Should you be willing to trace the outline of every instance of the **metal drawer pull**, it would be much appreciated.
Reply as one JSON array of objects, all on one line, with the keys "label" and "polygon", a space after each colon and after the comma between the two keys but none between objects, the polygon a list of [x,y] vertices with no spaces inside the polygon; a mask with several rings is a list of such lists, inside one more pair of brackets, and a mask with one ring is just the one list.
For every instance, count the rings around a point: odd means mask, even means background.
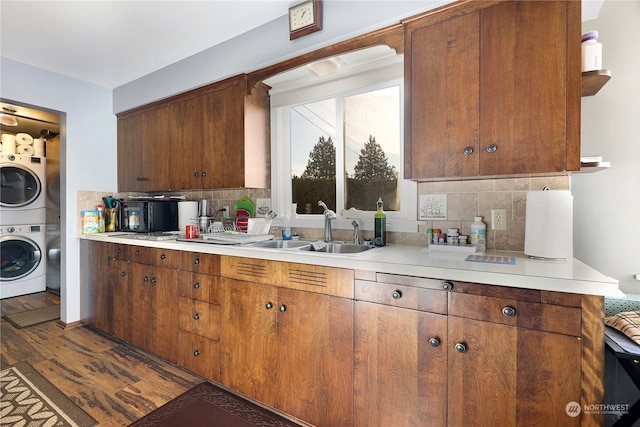
[{"label": "metal drawer pull", "polygon": [[194,264],[199,264],[200,262],[199,258],[197,258],[194,260]]},{"label": "metal drawer pull", "polygon": [[196,357],[200,355],[200,351],[199,350],[195,350],[193,354],[195,358]]},{"label": "metal drawer pull", "polygon": [[451,291],[453,288],[453,283],[448,281],[442,283],[442,289],[446,291]]},{"label": "metal drawer pull", "polygon": [[199,320],[200,317],[198,313],[197,313],[193,315],[193,319],[195,320]]},{"label": "metal drawer pull", "polygon": [[271,302],[267,302],[265,305],[266,309],[268,310],[272,308],[273,308],[273,304]]},{"label": "metal drawer pull", "polygon": [[469,146],[468,146],[464,148],[463,152],[465,155],[469,155],[473,153],[473,147]]},{"label": "metal drawer pull", "polygon": [[493,144],[489,144],[486,149],[486,150],[488,153],[492,153],[496,151],[497,149],[497,145]]},{"label": "metal drawer pull", "polygon": [[162,260],[166,259],[166,255],[164,253],[160,255],[160,259],[164,259]]},{"label": "metal drawer pull", "polygon": [[142,253],[138,250],[136,250],[135,253],[136,256],[140,256],[141,254]]},{"label": "metal drawer pull", "polygon": [[392,292],[392,297],[397,300],[401,298],[402,296],[402,292],[400,290],[396,290]]},{"label": "metal drawer pull", "polygon": [[516,309],[512,307],[508,306],[507,306],[502,309],[502,314],[507,317],[511,317],[515,316],[516,312]]},{"label": "metal drawer pull", "polygon": [[193,287],[195,288],[193,289],[197,289],[201,287],[200,286],[199,282],[195,282],[197,283],[194,283]]},{"label": "metal drawer pull", "polygon": [[460,353],[463,353],[467,351],[467,347],[466,344],[462,343],[456,343],[455,346],[455,350]]},{"label": "metal drawer pull", "polygon": [[435,348],[440,346],[440,341],[438,338],[434,337],[432,338],[430,338],[429,341],[428,341],[431,347]]},{"label": "metal drawer pull", "polygon": [[285,312],[286,311],[286,307],[285,305],[281,305],[279,308],[280,313],[281,312]]},{"label": "metal drawer pull", "polygon": [[148,282],[149,281],[149,277],[147,276],[146,275],[143,279],[144,282]]}]

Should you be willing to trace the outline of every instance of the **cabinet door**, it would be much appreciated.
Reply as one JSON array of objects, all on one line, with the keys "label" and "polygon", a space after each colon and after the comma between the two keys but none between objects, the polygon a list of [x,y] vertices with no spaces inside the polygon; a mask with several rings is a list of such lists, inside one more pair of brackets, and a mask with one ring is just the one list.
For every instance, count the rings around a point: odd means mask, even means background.
[{"label": "cabinet door", "polygon": [[170,162],[171,186],[172,190],[201,189],[201,178],[202,170],[201,159],[203,155],[202,144],[202,102],[201,97],[192,97],[182,101],[171,104],[171,140],[182,148],[179,153],[171,157]]},{"label": "cabinet door", "polygon": [[355,412],[354,427],[390,426],[443,426],[447,424],[447,320],[446,316],[367,302],[355,302],[355,347],[354,380]]},{"label": "cabinet door", "polygon": [[202,159],[202,188],[231,188],[244,187],[245,167],[244,114],[244,89],[239,80],[238,83],[216,90],[203,96],[202,103],[203,113],[201,117],[202,121],[202,149],[200,154]]},{"label": "cabinet door", "polygon": [[447,350],[449,359],[448,380],[448,425],[460,426],[515,425],[516,414],[517,380],[517,328],[509,326],[453,317],[448,318],[448,346]]},{"label": "cabinet door", "polygon": [[170,156],[173,155],[173,144],[170,137],[170,107],[167,106],[143,112],[141,116],[142,126],[141,140],[142,150],[141,154],[142,160],[142,167],[144,175],[143,188],[144,191],[158,191],[171,189],[170,174]]},{"label": "cabinet door", "polygon": [[130,343],[147,350],[151,348],[152,329],[153,321],[151,314],[153,309],[151,294],[151,277],[150,266],[136,263],[130,263],[128,267],[130,295],[131,299],[130,334]]},{"label": "cabinet door", "polygon": [[191,371],[201,375],[215,382],[220,382],[219,355],[219,343],[205,337],[181,330],[179,334],[179,342],[180,350],[178,363],[185,368]]},{"label": "cabinet door", "polygon": [[280,344],[276,342],[276,287],[223,278],[221,282],[222,293],[221,314],[221,346],[220,363],[222,384],[240,393],[257,400],[269,406],[274,406],[278,391],[277,386],[278,378],[281,373],[276,370],[276,349]]},{"label": "cabinet door", "polygon": [[178,331],[179,327],[178,310],[179,299],[178,296],[178,285],[177,270],[167,268],[153,267],[151,270],[150,281],[150,292],[148,317],[151,319],[151,329],[149,332],[151,336],[149,351],[174,363],[178,363]]},{"label": "cabinet door", "polygon": [[122,118],[118,118],[117,132],[118,188],[120,192],[129,191],[143,191],[144,189],[142,177],[144,177],[142,162],[142,123],[139,114],[134,114]]},{"label": "cabinet door", "polygon": [[504,425],[556,425],[569,426],[580,425],[581,417],[569,417],[566,412],[567,403],[581,401],[581,369],[582,345],[578,337],[454,317],[449,317],[449,361],[448,424],[469,426]]},{"label": "cabinet door", "polygon": [[93,313],[91,325],[109,334],[113,334],[113,324],[112,320],[114,316],[113,289],[116,278],[117,262],[113,254],[114,245],[108,243],[96,242],[88,242],[89,247],[87,253],[88,257],[86,265],[94,266],[89,272],[90,285],[93,297]]},{"label": "cabinet door", "polygon": [[478,174],[479,82],[479,13],[471,13],[462,16],[414,30],[410,35],[409,54],[406,55],[405,66],[409,75],[407,93],[410,109],[407,133],[405,165],[407,178],[451,177],[474,176]]},{"label": "cabinet door", "polygon": [[336,427],[353,425],[353,300],[288,289],[278,288],[277,333],[278,353],[277,366],[277,381],[279,385],[276,403],[276,408],[314,425]]},{"label": "cabinet door", "polygon": [[121,260],[115,261],[112,275],[113,285],[113,309],[112,328],[114,336],[125,341],[130,341],[131,312],[131,305],[132,301],[129,283],[129,274],[128,269],[129,263]]},{"label": "cabinet door", "polygon": [[[574,39],[568,44],[567,35],[568,22],[567,8],[575,6],[561,1],[514,1],[481,10],[481,28],[480,103],[481,107],[480,146],[480,175],[535,173],[565,171],[568,167],[567,139],[574,139],[568,144],[577,142],[573,136],[567,134],[568,126],[572,125],[567,107],[569,92],[567,76],[573,74],[579,77],[579,70],[569,68],[568,53],[579,49]],[[580,102],[578,98],[571,107],[580,110]],[[496,147],[495,152],[488,152],[487,147],[493,143]]]}]

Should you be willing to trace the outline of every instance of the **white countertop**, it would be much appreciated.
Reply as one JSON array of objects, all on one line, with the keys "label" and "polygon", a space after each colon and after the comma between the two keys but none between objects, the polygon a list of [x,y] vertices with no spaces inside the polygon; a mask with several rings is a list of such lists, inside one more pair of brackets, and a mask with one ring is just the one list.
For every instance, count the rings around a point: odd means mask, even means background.
[{"label": "white countertop", "polygon": [[363,270],[455,281],[463,281],[520,288],[619,297],[624,295],[619,289],[617,280],[604,275],[578,260],[573,258],[562,261],[554,261],[530,259],[520,252],[494,252],[489,254],[516,258],[516,265],[483,263],[464,261],[468,254],[432,251],[425,247],[404,245],[390,245],[356,254],[337,254],[302,251],[294,249],[274,249],[169,240],[159,241],[132,239],[116,236],[129,233],[104,233],[81,235],[82,239],[195,252],[319,265],[358,270]]}]

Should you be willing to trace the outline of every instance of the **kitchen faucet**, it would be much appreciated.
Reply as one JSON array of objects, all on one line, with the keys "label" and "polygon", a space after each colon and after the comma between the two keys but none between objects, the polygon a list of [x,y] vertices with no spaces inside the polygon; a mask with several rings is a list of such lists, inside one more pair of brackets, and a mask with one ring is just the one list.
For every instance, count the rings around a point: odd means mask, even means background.
[{"label": "kitchen faucet", "polygon": [[353,243],[357,245],[360,244],[359,228],[359,224],[357,220],[354,219],[351,224],[354,228],[354,230]]},{"label": "kitchen faucet", "polygon": [[332,241],[332,235],[331,220],[336,219],[336,214],[327,207],[325,203],[320,200],[317,204],[324,209],[324,216],[325,220],[324,225],[324,242],[328,242]]}]

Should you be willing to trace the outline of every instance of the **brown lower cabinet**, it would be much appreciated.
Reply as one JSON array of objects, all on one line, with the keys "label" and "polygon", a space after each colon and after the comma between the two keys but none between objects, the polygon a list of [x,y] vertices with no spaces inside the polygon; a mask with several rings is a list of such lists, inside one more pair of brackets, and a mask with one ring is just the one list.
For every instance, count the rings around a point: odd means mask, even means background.
[{"label": "brown lower cabinet", "polygon": [[353,417],[353,370],[352,366],[353,344],[353,300],[239,280],[224,278],[222,284],[222,322],[224,326],[221,336],[221,384],[313,425],[324,426],[351,426]]},{"label": "brown lower cabinet", "polygon": [[[567,414],[567,406],[576,402],[583,408],[604,401],[604,354],[603,297],[504,287],[255,259],[194,253],[143,253],[151,248],[126,248],[110,243],[82,241],[83,275],[94,309],[87,319],[94,326],[182,366],[232,390],[314,426],[516,426],[531,425],[602,426],[602,414],[585,411],[574,417]],[[156,259],[165,266],[152,265]],[[147,264],[130,260],[149,260]]]}]

